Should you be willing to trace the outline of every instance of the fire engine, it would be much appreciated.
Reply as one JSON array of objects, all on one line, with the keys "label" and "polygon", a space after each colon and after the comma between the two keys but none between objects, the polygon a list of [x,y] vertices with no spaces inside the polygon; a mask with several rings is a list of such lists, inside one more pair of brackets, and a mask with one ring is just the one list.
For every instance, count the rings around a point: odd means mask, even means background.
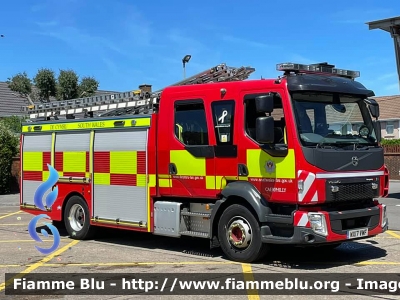
[{"label": "fire engine", "polygon": [[361,72],[341,69],[327,63],[310,64],[279,63],[276,70],[284,73],[272,79],[248,79],[255,69],[250,67],[231,67],[221,64],[154,93],[149,85],[141,85],[137,91],[36,104],[22,108],[32,120],[23,124],[21,139],[21,188],[20,209],[34,215],[43,213],[33,201],[38,187],[48,181],[50,172],[57,172],[58,180],[46,193],[57,187],[58,195],[53,205],[45,207],[47,215],[58,225],[64,225],[71,239],[89,239],[103,227],[127,229],[175,238],[187,236],[209,239],[211,248],[220,247],[230,261],[253,262],[265,257],[273,244],[292,245],[301,247],[316,246],[330,250],[344,242],[368,238],[384,232],[388,227],[386,208],[377,198],[388,196],[389,178],[380,141],[379,105],[372,97],[374,93],[356,80]]}]

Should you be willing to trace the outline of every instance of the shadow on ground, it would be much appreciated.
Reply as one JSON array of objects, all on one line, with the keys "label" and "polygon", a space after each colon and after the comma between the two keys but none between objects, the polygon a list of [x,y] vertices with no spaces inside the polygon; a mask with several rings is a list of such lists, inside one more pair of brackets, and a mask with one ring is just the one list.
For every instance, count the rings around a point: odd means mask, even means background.
[{"label": "shadow on ground", "polygon": [[388,194],[388,198],[391,198],[400,199],[400,192],[396,193],[390,193]]},{"label": "shadow on ground", "polygon": [[[348,242],[344,243],[339,247],[333,250],[323,250],[319,248],[299,248],[291,246],[273,246],[269,254],[261,261],[256,264],[259,264],[283,268],[309,270],[319,270],[328,269],[334,267],[350,265],[365,261],[386,257],[386,250],[379,247],[379,242],[372,240],[366,240],[367,243],[353,242]],[[125,230],[118,230],[105,228],[100,230],[95,239],[91,240],[90,243],[105,243],[117,246],[126,246],[137,247],[145,249],[153,249],[164,250],[184,254],[188,254],[194,257],[222,258],[228,260],[225,256],[220,248],[210,249],[210,244],[208,239],[195,238],[189,237],[173,238],[158,236],[147,233],[134,232]],[[67,238],[68,236],[64,229],[60,229],[60,235]],[[38,227],[38,233],[43,228],[50,232],[47,227]]]}]

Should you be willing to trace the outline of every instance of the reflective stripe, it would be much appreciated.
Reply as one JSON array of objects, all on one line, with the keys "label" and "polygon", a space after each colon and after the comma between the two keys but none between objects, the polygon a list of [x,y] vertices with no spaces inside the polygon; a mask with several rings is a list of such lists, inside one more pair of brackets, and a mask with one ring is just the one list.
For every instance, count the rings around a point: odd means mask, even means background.
[{"label": "reflective stripe", "polygon": [[148,181],[148,185],[149,189],[151,187],[155,187],[156,185],[156,175],[154,174],[150,174],[149,177]]},{"label": "reflective stripe", "polygon": [[76,152],[63,152],[63,172],[72,173],[78,172],[79,173],[85,173],[86,171],[86,151],[78,151]]},{"label": "reflective stripe", "polygon": [[159,187],[168,188],[170,187],[170,179],[159,179],[161,178],[158,179]]},{"label": "reflective stripe", "polygon": [[89,153],[89,173],[92,174],[93,174],[93,149],[94,135],[94,131],[92,131],[90,132],[90,136]]},{"label": "reflective stripe", "polygon": [[[36,124],[35,126],[29,125],[22,126],[22,132],[33,132],[56,131],[78,130],[101,129],[121,128],[144,127],[149,127],[151,123],[151,117],[137,117],[133,118],[108,120],[79,121],[75,121],[53,124]],[[115,122],[122,124],[122,125],[115,126]],[[36,126],[39,130],[34,129]]]},{"label": "reflective stripe", "polygon": [[175,163],[179,175],[184,176],[206,176],[206,162],[205,158],[197,158],[191,155],[188,151],[184,150],[170,150],[170,159],[171,163]]},{"label": "reflective stripe", "polygon": [[43,163],[43,152],[23,152],[23,171],[42,171]]},{"label": "reflective stripe", "polygon": [[23,175],[22,173],[23,180],[40,181],[46,181],[49,175],[47,164],[51,164],[51,152],[35,152],[23,151],[22,156],[22,167]]},{"label": "reflective stripe", "polygon": [[299,227],[310,227],[309,219],[308,218],[308,212],[296,211],[294,215],[294,226]]},{"label": "reflective stripe", "polygon": [[147,182],[147,178],[146,174],[136,174],[136,186],[145,187]]},{"label": "reflective stripe", "polygon": [[93,182],[98,185],[110,185],[110,174],[108,173],[94,173],[94,175]]},{"label": "reflective stripe", "polygon": [[366,172],[360,171],[362,172],[358,172],[340,173],[318,173],[316,174],[316,178],[340,178],[361,177],[376,176],[380,176],[384,175],[384,171]]},{"label": "reflective stripe", "polygon": [[52,135],[51,146],[51,166],[54,166],[54,159],[55,147],[55,143],[56,135],[53,131]]},{"label": "reflective stripe", "polygon": [[110,173],[123,174],[136,174],[137,172],[137,155],[136,151],[111,151],[110,154]]},{"label": "reflective stripe", "polygon": [[298,173],[298,178],[299,180],[303,180],[303,190],[299,190],[298,195],[298,201],[303,203],[316,202],[318,201],[318,191],[316,185],[315,178],[316,178],[315,174],[307,171],[299,170]]},{"label": "reflective stripe", "polygon": [[227,183],[227,178],[224,176],[208,176],[207,174],[206,179],[206,189],[213,189],[211,190],[217,189],[217,190],[225,188]]},{"label": "reflective stripe", "polygon": [[132,186],[145,187],[148,180],[146,174],[146,151],[114,151],[104,152],[98,151],[100,152],[94,152],[94,174],[93,183],[101,185]]},{"label": "reflective stripe", "polygon": [[283,178],[294,179],[296,178],[295,169],[295,156],[294,149],[289,149],[287,156],[283,157],[273,157],[268,154],[264,151],[260,149],[247,149],[247,164],[249,172],[248,177],[257,178]]}]

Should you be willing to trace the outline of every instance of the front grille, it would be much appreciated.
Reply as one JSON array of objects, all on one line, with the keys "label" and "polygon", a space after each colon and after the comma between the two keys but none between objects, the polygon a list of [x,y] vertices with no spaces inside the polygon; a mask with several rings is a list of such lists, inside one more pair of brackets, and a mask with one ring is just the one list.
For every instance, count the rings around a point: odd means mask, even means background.
[{"label": "front grille", "polygon": [[365,182],[343,182],[342,180],[335,181],[327,181],[326,186],[326,202],[343,201],[362,200],[374,198],[379,196],[379,183],[377,180],[373,180]]},{"label": "front grille", "polygon": [[367,227],[370,230],[374,229],[375,227],[379,225],[380,217],[380,212],[379,207],[370,207],[369,211],[365,209],[350,210],[342,212],[330,212],[329,214],[331,229],[334,232],[338,234],[346,234],[347,230]]}]

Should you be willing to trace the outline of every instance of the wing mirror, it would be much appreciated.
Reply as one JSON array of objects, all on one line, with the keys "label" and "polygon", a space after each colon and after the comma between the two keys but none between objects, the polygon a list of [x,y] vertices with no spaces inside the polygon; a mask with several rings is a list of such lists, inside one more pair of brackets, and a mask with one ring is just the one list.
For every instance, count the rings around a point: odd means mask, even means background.
[{"label": "wing mirror", "polygon": [[274,142],[274,121],[273,117],[268,117],[264,116],[266,117],[258,117],[256,120],[256,140],[261,144],[270,144]]},{"label": "wing mirror", "polygon": [[371,114],[374,118],[378,119],[380,114],[379,108],[379,104],[377,103],[375,99],[364,99],[364,101],[367,105],[368,103],[368,107]]},{"label": "wing mirror", "polygon": [[255,101],[256,109],[258,113],[272,113],[274,106],[274,100],[276,96],[273,94],[272,93],[268,94],[255,97]]}]

